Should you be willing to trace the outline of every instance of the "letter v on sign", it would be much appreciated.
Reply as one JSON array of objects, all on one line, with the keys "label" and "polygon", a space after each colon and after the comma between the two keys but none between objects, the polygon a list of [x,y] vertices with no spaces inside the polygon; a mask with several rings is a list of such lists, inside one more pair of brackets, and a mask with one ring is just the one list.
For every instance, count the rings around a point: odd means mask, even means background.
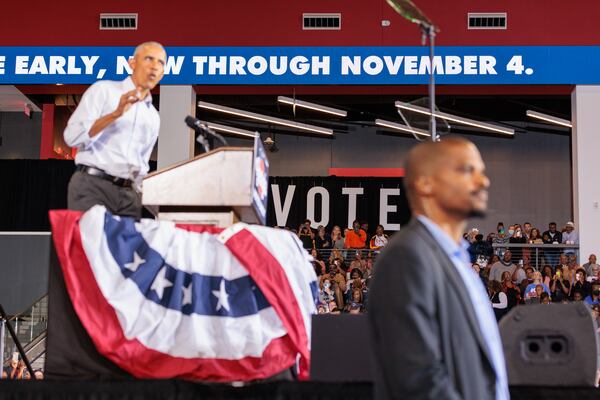
[{"label": "letter v on sign", "polygon": [[286,225],[296,187],[296,185],[288,185],[286,194],[284,200],[283,207],[282,205],[279,188],[279,184],[271,184],[271,190],[272,194],[277,226],[285,227]]}]

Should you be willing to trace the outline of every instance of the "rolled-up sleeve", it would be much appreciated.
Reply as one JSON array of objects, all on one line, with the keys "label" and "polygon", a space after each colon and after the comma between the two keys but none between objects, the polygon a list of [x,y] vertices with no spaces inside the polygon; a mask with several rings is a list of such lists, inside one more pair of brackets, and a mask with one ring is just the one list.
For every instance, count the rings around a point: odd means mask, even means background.
[{"label": "rolled-up sleeve", "polygon": [[102,84],[94,84],[88,88],[70,119],[64,132],[64,140],[69,146],[81,148],[86,146],[98,137],[90,138],[89,132],[94,123],[102,116],[102,109],[106,95],[106,91]]}]

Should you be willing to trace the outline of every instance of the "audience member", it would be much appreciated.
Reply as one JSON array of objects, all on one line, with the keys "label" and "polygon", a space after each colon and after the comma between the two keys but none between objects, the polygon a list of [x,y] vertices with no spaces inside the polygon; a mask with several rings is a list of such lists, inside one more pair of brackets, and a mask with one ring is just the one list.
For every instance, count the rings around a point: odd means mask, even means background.
[{"label": "audience member", "polygon": [[473,271],[478,275],[481,280],[484,287],[485,288],[489,287],[488,286],[488,281],[484,275],[483,276],[483,271],[478,263],[473,263],[472,266]]},{"label": "audience member", "polygon": [[582,292],[578,289],[573,289],[571,293],[572,299],[572,301],[576,302],[583,301],[584,296],[583,296]]},{"label": "audience member", "polygon": [[370,241],[369,245],[370,249],[379,250],[386,246],[388,242],[388,236],[384,233],[384,229],[382,225],[378,225],[376,229],[376,233],[370,240]]},{"label": "audience member", "polygon": [[524,295],[525,300],[538,299],[542,292],[546,292],[550,296],[550,291],[548,287],[543,284],[542,279],[542,275],[538,270],[533,273],[533,282],[526,287]]},{"label": "audience member", "polygon": [[485,257],[483,258],[488,259],[492,256],[493,250],[491,244],[483,240],[483,234],[477,234],[468,249],[471,259],[472,263],[476,262],[480,257]]},{"label": "audience member", "polygon": [[[579,240],[578,233],[574,229],[574,222],[570,221],[566,223],[565,230],[562,234],[562,239],[561,243],[569,245],[574,245],[579,244]],[[565,249],[564,253],[570,254],[574,254],[576,253],[575,249]]]},{"label": "audience member", "polygon": [[503,259],[495,263],[491,266],[489,278],[490,281],[494,280],[500,283],[502,278],[502,272],[508,271],[511,275],[516,271],[516,267],[511,261],[512,254],[510,250],[506,250],[503,255]]},{"label": "audience member", "polygon": [[511,274],[506,270],[502,275],[502,291],[506,294],[507,298],[507,312],[519,303],[521,298],[520,294],[520,290],[515,286],[511,278]]},{"label": "audience member", "polygon": [[523,280],[519,286],[519,287],[521,291],[521,297],[523,300],[525,292],[525,291],[528,286],[533,283],[533,277],[535,270],[533,267],[529,266],[525,268],[526,277],[527,278]]},{"label": "audience member", "polygon": [[360,249],[365,248],[367,238],[367,234],[364,230],[360,228],[360,224],[358,220],[354,220],[353,223],[353,229],[348,231],[346,235],[345,242],[345,248],[352,249]]},{"label": "audience member", "polygon": [[367,235],[367,239],[369,236],[369,223],[366,221],[364,221],[360,223],[360,229],[362,229]]},{"label": "audience member", "polygon": [[542,282],[548,287],[550,287],[550,284],[553,278],[553,271],[552,267],[548,264],[547,264],[543,266],[541,271],[542,275]]},{"label": "audience member", "polygon": [[340,250],[344,249],[345,239],[342,235],[342,232],[340,227],[336,225],[336,226],[333,227],[331,235],[332,248]]},{"label": "audience member", "polygon": [[315,268],[315,273],[316,271],[318,277],[326,273],[326,267],[324,262],[322,261],[321,256],[315,248],[311,249],[311,254],[313,258],[313,264]]},{"label": "audience member", "polygon": [[314,235],[310,227],[305,224],[303,224],[299,226],[298,231],[298,236],[302,244],[305,249],[310,249],[314,248]]},{"label": "audience member", "polygon": [[[526,221],[523,225],[523,234],[529,243],[531,231],[533,229],[531,223],[527,222]],[[539,230],[538,233],[539,235]]]},{"label": "audience member", "polygon": [[600,267],[597,263],[596,255],[595,254],[591,254],[588,259],[588,262],[582,265],[582,267],[586,272],[589,281],[590,280],[596,280],[598,277],[598,272],[600,271]]},{"label": "audience member", "polygon": [[559,303],[564,301],[568,299],[571,290],[570,277],[570,272],[568,269],[565,273],[562,269],[558,268],[555,273],[550,284],[550,289],[553,301]]},{"label": "audience member", "polygon": [[342,309],[344,305],[343,293],[346,291],[346,280],[343,274],[338,271],[338,267],[333,264],[328,266],[328,273],[321,276],[319,282],[320,287],[323,291],[325,281],[326,282],[330,282],[329,289],[333,292],[335,296],[335,300],[338,308]]},{"label": "audience member", "polygon": [[363,294],[362,290],[358,289],[354,289],[351,293],[351,297],[346,306],[346,312],[353,314],[358,314],[364,311],[363,299]]},{"label": "audience member", "polygon": [[[527,252],[529,255],[529,259],[534,261],[535,265],[539,265],[542,261],[541,261],[544,255],[543,250],[541,248],[536,251],[530,248],[531,249],[524,249],[524,259]],[[543,244],[542,236],[541,235],[539,229],[535,228],[531,228],[528,238],[528,243],[538,245]],[[537,260],[536,258],[537,253]]]},{"label": "audience member", "polygon": [[26,366],[24,362],[16,352],[10,361],[8,367],[4,368],[2,375],[3,379],[18,380],[29,379],[29,374],[27,370],[26,371]]},{"label": "audience member", "polygon": [[559,259],[558,263],[555,267],[555,270],[559,270],[559,269],[563,271],[563,273],[568,270],[570,270],[569,267],[568,256],[564,253],[559,255]]},{"label": "audience member", "polygon": [[317,234],[314,238],[314,244],[316,249],[330,249],[332,246],[331,240],[330,236],[326,233],[325,228],[324,226],[320,225],[317,230]]},{"label": "audience member", "polygon": [[569,268],[572,272],[573,271],[578,269],[582,267],[580,267],[577,261],[577,255],[574,253],[568,253],[568,262]]},{"label": "audience member", "polygon": [[539,296],[540,302],[542,304],[550,304],[551,302],[551,298],[549,294],[545,292],[541,292]]},{"label": "audience member", "polygon": [[[572,291],[575,290],[579,291],[582,295],[582,299],[586,297],[591,294],[591,284],[586,279],[586,274],[584,268],[578,268],[572,276]],[[574,279],[573,277],[574,274]]]},{"label": "audience member", "polygon": [[600,305],[600,282],[595,282],[591,284],[591,293],[587,296],[584,299],[584,303],[591,306],[594,305]]},{"label": "audience member", "polygon": [[488,286],[488,291],[496,319],[498,322],[507,312],[508,302],[506,294],[502,290],[502,286],[499,282],[494,280],[490,280]]},{"label": "audience member", "polygon": [[512,275],[511,278],[517,285],[520,285],[527,277],[527,275],[525,271],[525,266],[520,263],[522,262],[519,262],[516,266],[515,270]]},{"label": "audience member", "polygon": [[359,269],[360,270],[362,275],[366,275],[367,271],[366,262],[362,257],[361,251],[356,251],[355,254],[355,258],[350,264],[348,270],[351,271],[355,269]]},{"label": "audience member", "polygon": [[[521,226],[517,224],[514,227],[514,232],[509,239],[509,244],[526,244],[528,239],[523,235]],[[511,249],[512,257],[512,263],[516,264],[523,259],[523,249],[518,247],[514,247]]]},{"label": "audience member", "polygon": [[504,225],[501,221],[497,225],[497,233],[494,237],[492,241],[495,244],[501,246],[494,249],[494,253],[500,257],[503,257],[504,252],[508,249],[504,245],[508,244],[510,239],[510,234],[507,234],[505,230]]},{"label": "audience member", "polygon": [[[544,244],[558,244],[562,243],[562,233],[556,229],[556,223],[552,221],[549,225],[549,229],[542,234]],[[560,250],[551,249],[547,249],[543,252],[547,261],[550,265],[556,265],[557,263]]]}]

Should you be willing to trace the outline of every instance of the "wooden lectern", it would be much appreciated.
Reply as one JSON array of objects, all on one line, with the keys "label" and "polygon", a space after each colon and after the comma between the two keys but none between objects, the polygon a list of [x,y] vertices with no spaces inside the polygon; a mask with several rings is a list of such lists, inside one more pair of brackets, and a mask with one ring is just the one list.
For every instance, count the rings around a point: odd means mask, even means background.
[{"label": "wooden lectern", "polygon": [[239,221],[262,224],[266,224],[266,215],[268,184],[268,162],[261,140],[256,138],[254,147],[221,147],[150,174],[144,178],[142,202],[159,220],[168,220],[178,223],[212,225],[227,227]]}]

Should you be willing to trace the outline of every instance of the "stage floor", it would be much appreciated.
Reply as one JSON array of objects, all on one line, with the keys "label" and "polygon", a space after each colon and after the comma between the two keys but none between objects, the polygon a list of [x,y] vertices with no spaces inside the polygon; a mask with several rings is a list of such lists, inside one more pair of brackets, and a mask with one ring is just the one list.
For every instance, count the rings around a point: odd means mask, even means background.
[{"label": "stage floor", "polygon": [[[0,380],[0,400],[29,400],[54,399],[69,400],[100,399],[104,400],[115,399],[138,399],[142,400],[163,399],[281,399],[326,399],[363,400],[372,399],[372,385],[368,383],[355,383],[275,382],[256,384],[242,387],[202,384],[176,380],[167,380],[93,381],[16,381]],[[583,400],[600,398],[600,388],[511,387],[511,396],[512,400],[558,399],[572,399]]]}]

